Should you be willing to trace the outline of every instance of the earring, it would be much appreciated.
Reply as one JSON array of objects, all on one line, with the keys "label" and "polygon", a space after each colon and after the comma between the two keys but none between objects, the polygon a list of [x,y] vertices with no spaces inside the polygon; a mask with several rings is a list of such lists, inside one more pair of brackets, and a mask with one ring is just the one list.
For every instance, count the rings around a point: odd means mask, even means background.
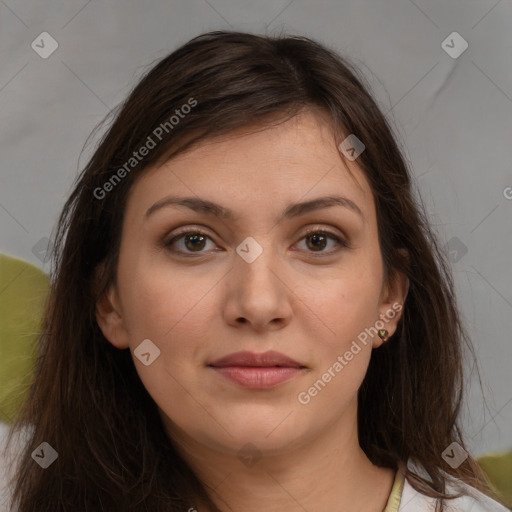
[{"label": "earring", "polygon": [[384,341],[386,341],[388,338],[388,331],[384,329],[378,331],[378,336]]}]

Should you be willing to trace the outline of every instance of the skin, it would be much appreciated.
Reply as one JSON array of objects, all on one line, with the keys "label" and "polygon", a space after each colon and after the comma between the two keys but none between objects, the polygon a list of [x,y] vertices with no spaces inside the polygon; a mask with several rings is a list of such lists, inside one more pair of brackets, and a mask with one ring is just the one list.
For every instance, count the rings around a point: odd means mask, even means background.
[{"label": "skin", "polygon": [[[134,355],[134,363],[141,380],[157,404],[167,433],[176,447],[206,485],[221,510],[246,511],[347,510],[382,512],[391,489],[395,471],[373,466],[359,446],[357,432],[357,394],[373,351],[384,342],[376,335],[367,344],[306,406],[298,402],[297,395],[311,387],[350,347],[358,334],[371,326],[397,303],[404,304],[408,285],[404,275],[385,283],[378,237],[375,207],[369,184],[356,162],[342,161],[328,123],[321,114],[306,111],[285,123],[250,133],[242,132],[208,141],[161,165],[148,169],[133,185],[125,210],[117,280],[97,303],[97,320],[106,338],[117,348],[135,350],[144,339],[149,339],[161,350],[160,356],[147,367]],[[295,377],[270,389],[248,391],[206,366],[218,358],[242,350],[257,352],[278,350],[307,367]],[[163,207],[145,219],[147,208],[168,195],[206,198],[234,211],[238,219],[224,220],[179,206]],[[364,218],[341,205],[318,210],[293,219],[275,221],[289,204],[335,194],[351,199],[360,209]],[[182,255],[163,245],[182,227],[202,230],[208,236],[195,254],[193,241],[182,238],[173,244]],[[351,244],[348,249],[328,239],[317,248],[305,234],[306,228],[327,229]],[[249,264],[236,253],[237,246],[249,235],[264,249],[261,255]],[[255,446],[261,458],[249,467],[237,455],[247,442]],[[390,336],[395,332],[400,313],[385,324]]]}]

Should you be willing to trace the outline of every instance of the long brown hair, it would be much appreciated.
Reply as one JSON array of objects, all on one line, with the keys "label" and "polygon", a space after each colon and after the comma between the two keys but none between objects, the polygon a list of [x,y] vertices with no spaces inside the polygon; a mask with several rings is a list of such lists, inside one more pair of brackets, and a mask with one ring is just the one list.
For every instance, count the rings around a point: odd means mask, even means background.
[{"label": "long brown hair", "polygon": [[[145,74],[124,103],[112,115],[112,122],[78,179],[59,219],[56,232],[51,291],[48,297],[32,382],[9,434],[29,428],[29,441],[18,460],[19,468],[13,477],[13,500],[22,512],[97,511],[186,511],[204,501],[211,510],[218,510],[201,481],[171,445],[157,411],[157,407],[138,376],[129,350],[117,350],[105,339],[95,319],[96,300],[115,278],[124,209],[131,186],[147,166],[162,162],[211,137],[254,126],[286,120],[307,108],[327,114],[338,142],[353,133],[367,146],[356,162],[362,167],[373,191],[383,263],[388,278],[398,271],[408,275],[410,286],[398,329],[388,342],[373,352],[367,373],[358,394],[358,424],[360,445],[374,465],[395,468],[409,460],[421,464],[428,475],[427,479],[407,469],[407,480],[418,490],[435,498],[447,497],[444,486],[447,473],[488,493],[483,477],[471,456],[455,470],[445,463],[441,454],[453,441],[465,446],[457,421],[462,398],[462,369],[463,345],[471,346],[459,318],[449,268],[414,194],[409,172],[388,123],[372,98],[360,72],[348,60],[307,37],[264,36],[224,31],[199,35],[160,61]],[[31,460],[31,452],[45,441],[59,453],[56,462],[44,471]],[[134,151],[149,144],[149,137],[156,145],[142,158],[132,161]]]}]

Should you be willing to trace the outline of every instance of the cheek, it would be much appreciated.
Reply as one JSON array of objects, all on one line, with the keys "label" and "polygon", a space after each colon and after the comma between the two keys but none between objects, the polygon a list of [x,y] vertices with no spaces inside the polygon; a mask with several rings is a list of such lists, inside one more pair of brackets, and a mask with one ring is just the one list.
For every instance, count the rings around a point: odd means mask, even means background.
[{"label": "cheek", "polygon": [[[132,353],[136,370],[144,386],[160,408],[168,411],[173,410],[173,405],[189,400],[184,388],[190,388],[190,365],[192,361],[201,361],[199,353],[209,332],[211,324],[206,318],[208,308],[213,308],[208,294],[215,282],[211,279],[191,279],[175,271],[171,275],[170,271],[156,265],[147,265],[137,269],[126,269],[123,308],[129,339],[130,349]],[[160,350],[159,356],[150,365],[146,366],[138,361],[134,351],[145,338],[151,340]],[[195,402],[190,398],[187,410],[192,410]],[[193,396],[199,395],[197,390]],[[201,411],[195,411],[198,416]],[[131,275],[131,279],[126,278]]]},{"label": "cheek", "polygon": [[345,409],[355,398],[366,373],[372,351],[372,340],[375,333],[371,328],[378,319],[379,287],[378,273],[367,272],[363,274],[355,271],[330,284],[327,295],[324,296],[321,316],[330,329],[327,335],[317,340],[315,347],[315,366],[298,399],[301,404],[315,402],[314,408],[319,410],[332,409],[332,404],[338,404],[335,408],[338,412]]},{"label": "cheek", "polygon": [[[335,279],[330,281],[322,298],[321,303],[316,306],[327,324],[331,329],[332,340],[329,344],[332,349],[341,350],[367,328],[372,327],[378,318],[378,311],[382,279],[382,269],[379,260],[370,254],[365,255],[359,254],[353,257],[349,264],[339,272]],[[311,298],[313,302],[318,299]]]},{"label": "cheek", "polygon": [[194,329],[198,322],[191,322],[190,318],[204,313],[204,300],[216,282],[211,275],[199,276],[189,269],[181,272],[177,266],[165,258],[164,253],[155,257],[133,248],[131,252],[127,247],[126,254],[132,254],[119,263],[120,294],[123,299],[123,310],[124,320],[132,342],[138,339],[153,338],[163,344],[186,324],[188,329]]},{"label": "cheek", "polygon": [[135,350],[144,339],[149,339],[161,350],[158,358],[149,366],[141,365],[134,354],[134,361],[138,374],[147,390],[160,407],[168,411],[172,404],[184,401],[183,387],[196,389],[194,395],[200,396],[201,391],[193,381],[195,374],[190,367],[205,363],[205,344],[212,336],[213,315],[218,317],[218,303],[215,299],[215,285],[219,278],[211,275],[198,277],[194,272],[178,272],[169,265],[158,265],[154,264],[131,270],[132,278],[124,291],[127,302],[123,306],[128,332],[130,348],[133,354]]}]

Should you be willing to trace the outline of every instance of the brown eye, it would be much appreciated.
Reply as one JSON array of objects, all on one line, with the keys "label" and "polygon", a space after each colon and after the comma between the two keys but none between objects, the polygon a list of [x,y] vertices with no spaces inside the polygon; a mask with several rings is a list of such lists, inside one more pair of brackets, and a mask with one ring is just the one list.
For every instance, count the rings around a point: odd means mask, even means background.
[{"label": "brown eye", "polygon": [[306,237],[308,247],[315,250],[317,249],[321,249],[321,250],[325,248],[327,244],[327,238],[324,234],[320,233],[314,233],[312,234],[308,234]]},{"label": "brown eye", "polygon": [[[176,252],[180,252],[189,253],[193,252],[197,253],[206,252],[202,250],[205,248],[207,240],[211,240],[209,236],[200,231],[187,231],[178,234],[172,238],[172,239],[165,243],[165,246]],[[178,241],[183,243],[181,247],[176,248]]]},{"label": "brown eye", "polygon": [[191,250],[193,251],[200,250],[204,248],[205,242],[205,238],[203,235],[199,234],[194,234],[190,235],[185,235],[184,241],[186,247]]},{"label": "brown eye", "polygon": [[[191,256],[194,252],[198,255],[208,252],[206,248],[208,241],[214,242],[206,233],[197,230],[193,231],[188,230],[177,234],[167,242],[164,242],[164,246],[173,252]],[[334,242],[336,246],[349,247],[347,243],[333,233],[323,230],[313,230],[306,233],[300,241],[306,240],[306,246],[305,251],[311,253],[318,253],[318,256],[329,255],[337,251],[336,247],[330,250],[325,250],[328,246],[330,242]]]},{"label": "brown eye", "polygon": [[303,238],[306,242],[307,252],[312,252],[321,253],[318,255],[328,255],[336,251],[337,248],[325,251],[324,249],[328,246],[329,241],[334,241],[336,245],[348,248],[348,244],[336,235],[328,231],[320,230],[314,230],[308,232]]}]

